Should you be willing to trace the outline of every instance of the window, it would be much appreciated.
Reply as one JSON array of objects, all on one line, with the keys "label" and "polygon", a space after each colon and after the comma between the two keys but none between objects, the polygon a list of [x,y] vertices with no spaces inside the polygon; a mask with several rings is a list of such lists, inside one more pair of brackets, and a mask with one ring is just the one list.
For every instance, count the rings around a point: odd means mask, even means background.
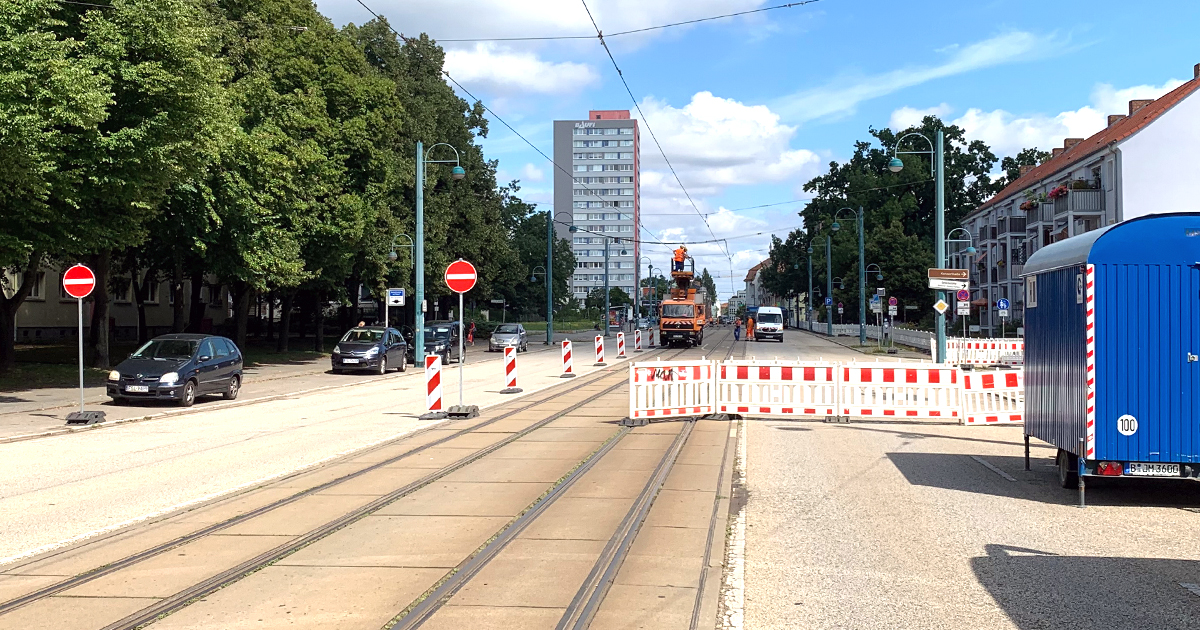
[{"label": "window", "polygon": [[[573,202],[573,209],[586,209],[589,202],[578,201]],[[576,215],[576,220],[578,220],[578,215]]]},{"label": "window", "polygon": [[587,146],[587,145],[586,141],[577,140],[573,142],[573,147],[580,148]]},{"label": "window", "polygon": [[149,285],[145,302],[149,304],[159,304],[159,295],[161,283],[153,280]]},{"label": "window", "polygon": [[113,292],[114,300],[118,303],[129,303],[131,300],[131,296],[132,292],[131,287],[132,281],[125,278],[120,278],[117,280],[121,283],[118,289]]},{"label": "window", "polygon": [[620,128],[619,132],[621,136],[622,135],[633,135],[635,129],[631,128]]},{"label": "window", "polygon": [[228,347],[223,339],[215,338],[210,340],[214,353],[212,356],[215,358],[224,358],[228,357],[230,353]]},{"label": "window", "polygon": [[[618,202],[613,202],[619,204],[619,207],[626,208],[633,208],[633,201],[620,201]],[[626,214],[625,217],[628,217],[624,220],[632,220],[632,215]]]},{"label": "window", "polygon": [[617,167],[616,170],[621,171],[633,171],[633,164],[621,164],[619,165],[614,165]]},{"label": "window", "polygon": [[589,169],[587,165],[574,165],[573,167],[573,171],[576,172],[585,172]]},{"label": "window", "polygon": [[633,153],[631,152],[624,152],[617,154],[620,156],[616,159],[633,159]]},{"label": "window", "polygon": [[604,130],[604,135],[618,135],[618,131],[620,131],[616,128],[607,128],[605,129]]},{"label": "window", "polygon": [[633,226],[629,225],[622,225],[621,224],[619,232],[633,232]]},{"label": "window", "polygon": [[1036,276],[1031,276],[1026,278],[1026,306],[1029,308],[1037,307],[1037,280]]},{"label": "window", "polygon": [[621,140],[619,146],[626,147],[632,147],[633,145],[633,140]]},{"label": "window", "polygon": [[[45,300],[45,272],[37,272],[35,280],[26,299],[29,300]],[[22,278],[22,274],[13,276],[16,281],[12,283],[14,288],[18,286]]]}]

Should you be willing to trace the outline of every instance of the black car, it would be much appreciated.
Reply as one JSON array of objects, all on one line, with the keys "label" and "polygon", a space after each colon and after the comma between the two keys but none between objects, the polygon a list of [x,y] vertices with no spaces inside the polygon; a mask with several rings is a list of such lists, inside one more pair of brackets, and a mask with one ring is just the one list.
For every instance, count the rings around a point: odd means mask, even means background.
[{"label": "black car", "polygon": [[443,365],[447,364],[453,359],[461,362],[464,355],[460,355],[460,322],[435,322],[426,326],[424,333],[424,350],[426,355],[441,355]]},{"label": "black car", "polygon": [[152,339],[119,364],[108,375],[107,394],[118,404],[131,400],[168,400],[185,407],[191,406],[199,395],[220,394],[226,399],[231,400],[237,397],[243,378],[243,355],[231,340],[223,337],[199,334],[168,334]]},{"label": "black car", "polygon": [[334,347],[331,362],[333,372],[338,373],[349,370],[369,370],[383,375],[392,367],[402,372],[407,368],[406,355],[408,344],[400,332],[394,328],[372,327],[360,327],[349,330]]}]

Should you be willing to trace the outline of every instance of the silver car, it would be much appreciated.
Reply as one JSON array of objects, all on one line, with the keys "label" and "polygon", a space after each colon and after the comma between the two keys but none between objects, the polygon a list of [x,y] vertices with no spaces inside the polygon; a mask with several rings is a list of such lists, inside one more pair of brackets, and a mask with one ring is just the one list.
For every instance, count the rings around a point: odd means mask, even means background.
[{"label": "silver car", "polygon": [[494,351],[502,351],[506,347],[516,347],[519,352],[528,352],[528,341],[526,331],[522,324],[500,324],[493,332],[489,340],[489,352]]}]

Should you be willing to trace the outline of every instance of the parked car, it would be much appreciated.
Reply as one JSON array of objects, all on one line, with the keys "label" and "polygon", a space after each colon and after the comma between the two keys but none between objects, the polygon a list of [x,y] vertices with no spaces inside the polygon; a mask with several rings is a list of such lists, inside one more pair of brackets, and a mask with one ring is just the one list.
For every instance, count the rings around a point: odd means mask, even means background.
[{"label": "parked car", "polygon": [[447,364],[453,359],[461,361],[463,356],[460,352],[460,322],[438,322],[427,325],[424,332],[425,346],[424,351],[426,355],[441,354],[443,365]]},{"label": "parked car", "polygon": [[154,338],[136,350],[108,374],[107,393],[117,405],[132,400],[168,400],[185,407],[191,406],[199,395],[219,394],[229,401],[237,398],[243,378],[243,355],[232,341],[223,337],[199,334],[169,334]]},{"label": "parked car", "polygon": [[369,370],[383,375],[390,369],[395,368],[402,372],[406,370],[407,365],[406,354],[408,344],[399,331],[393,328],[373,327],[360,327],[349,330],[334,347],[331,359],[331,369],[336,373],[351,370]]},{"label": "parked car", "polygon": [[522,324],[500,324],[493,332],[489,339],[488,352],[499,351],[503,351],[504,347],[515,346],[519,352],[528,352],[528,346],[527,333]]}]

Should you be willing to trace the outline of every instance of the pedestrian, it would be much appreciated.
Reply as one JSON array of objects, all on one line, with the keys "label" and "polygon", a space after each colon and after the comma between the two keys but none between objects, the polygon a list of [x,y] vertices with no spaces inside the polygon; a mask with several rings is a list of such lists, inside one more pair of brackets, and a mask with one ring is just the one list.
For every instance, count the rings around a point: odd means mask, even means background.
[{"label": "pedestrian", "polygon": [[747,321],[746,330],[747,340],[754,340],[755,322],[754,317],[749,317]]},{"label": "pedestrian", "polygon": [[740,341],[740,335],[742,324],[740,317],[735,320],[734,325],[734,333],[735,341]]},{"label": "pedestrian", "polygon": [[474,338],[477,329],[474,321],[472,321],[469,326],[467,338],[469,344],[472,346],[474,345]]},{"label": "pedestrian", "polygon": [[358,324],[357,327],[361,328],[366,326],[365,320],[361,320]]}]

